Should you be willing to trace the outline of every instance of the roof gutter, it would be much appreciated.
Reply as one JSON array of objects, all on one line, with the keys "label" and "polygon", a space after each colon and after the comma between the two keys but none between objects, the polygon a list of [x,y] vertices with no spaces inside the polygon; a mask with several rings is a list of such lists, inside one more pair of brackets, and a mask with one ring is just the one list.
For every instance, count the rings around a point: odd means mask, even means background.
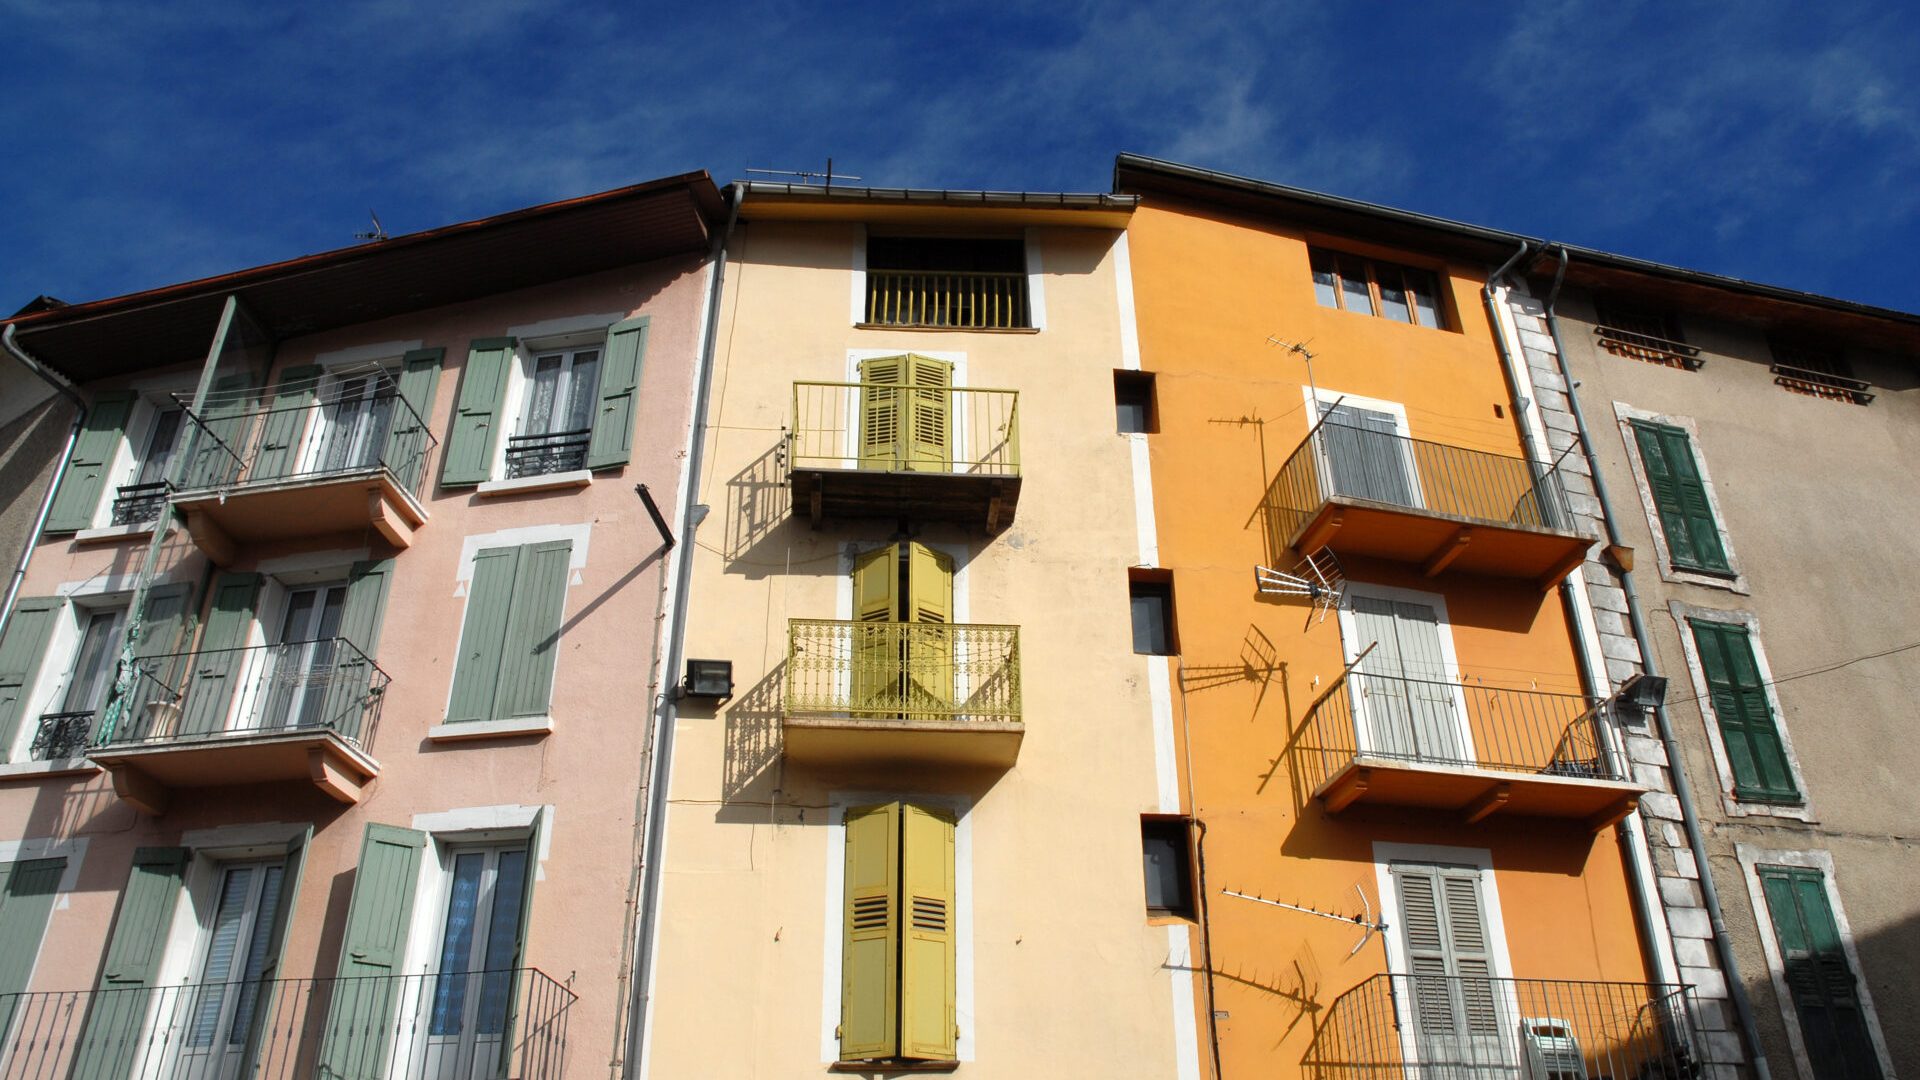
[{"label": "roof gutter", "polygon": [[32,526],[26,535],[20,557],[11,575],[0,609],[0,638],[4,637],[34,546],[41,534],[64,477],[66,461],[70,458],[89,411],[89,402],[73,383],[36,360],[18,344],[14,324],[9,322],[0,334],[0,345],[31,372],[75,404],[76,412]]}]

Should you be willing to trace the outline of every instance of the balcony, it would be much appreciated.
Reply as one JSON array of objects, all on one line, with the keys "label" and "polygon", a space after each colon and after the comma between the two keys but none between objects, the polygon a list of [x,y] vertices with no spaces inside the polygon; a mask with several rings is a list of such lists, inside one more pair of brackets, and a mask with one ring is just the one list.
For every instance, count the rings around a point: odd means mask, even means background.
[{"label": "balcony", "polygon": [[1351,671],[1311,705],[1292,747],[1295,774],[1303,789],[1335,816],[1357,803],[1445,811],[1470,825],[1497,814],[1579,820],[1595,832],[1629,814],[1646,788],[1631,781],[1624,757],[1609,742],[1599,707],[1583,696],[1406,678]]},{"label": "balcony", "polygon": [[1553,1080],[1685,1078],[1718,1074],[1710,1066],[1735,1062],[1718,1056],[1734,1033],[1705,1029],[1691,986],[1434,975],[1381,974],[1362,982],[1329,1005],[1303,1063],[1303,1074],[1318,1080],[1438,1080]]},{"label": "balcony", "polygon": [[1705,364],[1698,348],[1668,337],[1612,326],[1594,326],[1597,346],[1616,356],[1692,371],[1698,370]]},{"label": "balcony", "polygon": [[864,325],[951,329],[990,330],[1031,329],[1032,323],[1026,276],[1023,272],[990,272],[869,269],[866,273],[867,287]]},{"label": "balcony", "polygon": [[584,469],[591,433],[591,428],[572,431],[508,437],[505,452],[506,478],[511,480],[580,470]]},{"label": "balcony", "polygon": [[783,717],[784,755],[791,761],[804,764],[861,765],[925,764],[1006,769],[1015,764],[1024,732],[1021,708],[1018,627],[997,625],[791,620]]},{"label": "balcony", "polygon": [[97,714],[96,710],[85,710],[42,714],[30,745],[30,756],[33,761],[49,762],[69,760],[84,756]]},{"label": "balcony", "polygon": [[406,547],[427,516],[422,504],[436,442],[422,419],[391,382],[354,394],[329,385],[316,395],[310,383],[273,387],[275,402],[297,394],[303,404],[261,406],[217,397],[198,413],[190,412],[186,460],[173,504],[185,514],[190,537],[217,565],[233,562],[238,545],[331,533],[362,533],[370,527],[396,547]]},{"label": "balcony", "polygon": [[1262,507],[1271,544],[1306,556],[1328,547],[1340,555],[1371,557],[1419,566],[1428,578],[1446,572],[1532,579],[1541,590],[1550,589],[1581,563],[1592,540],[1577,530],[1557,468],[1523,459],[1408,438],[1397,434],[1322,420],[1288,459],[1268,488]]},{"label": "balcony", "polygon": [[172,490],[171,485],[164,481],[143,484],[124,485],[117,488],[111,510],[111,525],[119,527],[151,524],[158,518]]},{"label": "balcony", "polygon": [[147,657],[136,660],[131,688],[110,704],[89,756],[112,773],[117,794],[148,814],[163,813],[171,790],[283,781],[310,783],[340,802],[354,804],[380,767],[370,754],[389,677],[349,640],[331,639]]},{"label": "balcony", "polygon": [[0,1058],[9,1077],[114,1077],[132,1080],[304,1080],[315,1077],[421,1077],[469,1080],[561,1080],[566,1074],[567,1028],[576,995],[535,968],[483,972],[321,979],[295,979],[0,995]]},{"label": "balcony", "polygon": [[787,447],[789,480],[795,513],[808,517],[816,529],[826,518],[896,518],[978,524],[990,533],[1002,530],[1014,519],[1021,488],[1017,392],[1009,390],[865,383],[798,382],[794,384],[793,423]]}]

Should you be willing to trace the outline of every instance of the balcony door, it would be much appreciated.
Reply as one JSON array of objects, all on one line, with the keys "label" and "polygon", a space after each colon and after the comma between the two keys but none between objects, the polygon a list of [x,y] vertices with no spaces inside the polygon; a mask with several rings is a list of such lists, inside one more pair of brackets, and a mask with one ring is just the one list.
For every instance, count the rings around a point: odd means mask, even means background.
[{"label": "balcony door", "polygon": [[237,1080],[242,1074],[252,1029],[262,1007],[262,978],[274,950],[273,936],[287,871],[285,860],[271,860],[223,865],[213,907],[203,915],[198,978],[185,997],[185,1030],[180,1042],[178,1067],[170,1075],[193,1080]]},{"label": "balcony door", "polygon": [[852,629],[852,703],[856,713],[912,716],[947,712],[957,698],[955,640],[952,632],[954,563],[951,556],[916,542],[890,545],[857,555],[852,572],[856,625]]},{"label": "balcony door", "polygon": [[127,612],[125,607],[87,612],[79,646],[66,684],[59,715],[44,718],[33,747],[35,758],[42,760],[75,756],[84,745],[93,720],[112,682]]},{"label": "balcony door", "polygon": [[1410,442],[1403,434],[1397,417],[1390,412],[1322,401],[1320,407],[1323,420],[1319,429],[1318,442],[1328,494],[1375,501],[1406,507],[1420,507]]},{"label": "balcony door", "polygon": [[451,848],[448,896],[437,955],[422,1075],[433,1080],[474,1080],[504,1076],[511,1054],[510,1039],[514,1008],[515,970],[519,964],[526,908],[530,845],[524,841],[515,844]]},{"label": "balcony door", "polygon": [[864,359],[858,368],[861,386],[859,453],[861,468],[934,472],[957,471],[953,442],[953,363],[915,354]]},{"label": "balcony door", "polygon": [[1482,1080],[1487,1077],[1514,1075],[1514,1056],[1505,1036],[1514,1006],[1506,1000],[1508,984],[1495,978],[1495,958],[1481,891],[1483,878],[1478,868],[1396,862],[1390,867],[1399,901],[1401,942],[1405,952],[1408,1001],[1403,1007],[1411,1015],[1412,1059],[1418,1063],[1417,1075],[1428,1080]]},{"label": "balcony door", "polygon": [[1456,684],[1450,645],[1437,605],[1391,595],[1353,592],[1342,630],[1352,629],[1347,655],[1358,656],[1372,646],[1350,677],[1359,749],[1369,755],[1419,762],[1470,764],[1473,760],[1463,695]]},{"label": "balcony door", "polygon": [[393,378],[383,370],[338,377],[327,390],[311,470],[321,472],[348,471],[375,467],[380,464],[392,424],[397,388]]},{"label": "balcony door", "polygon": [[320,726],[332,719],[324,715],[328,692],[339,659],[337,642],[349,587],[343,583],[290,590],[284,615],[271,654],[272,672],[266,710],[261,727],[267,730]]}]

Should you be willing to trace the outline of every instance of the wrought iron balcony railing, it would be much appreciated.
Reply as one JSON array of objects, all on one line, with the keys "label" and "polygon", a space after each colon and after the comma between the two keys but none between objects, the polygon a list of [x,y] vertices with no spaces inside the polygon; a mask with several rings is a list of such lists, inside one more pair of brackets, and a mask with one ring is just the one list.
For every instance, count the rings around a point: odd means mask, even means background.
[{"label": "wrought iron balcony railing", "polygon": [[1776,384],[1793,391],[1864,405],[1871,403],[1875,396],[1870,390],[1870,383],[1828,372],[1776,363],[1769,368]]},{"label": "wrought iron balcony railing", "polygon": [[236,393],[218,394],[199,412],[188,411],[187,459],[180,485],[181,491],[224,490],[327,478],[377,470],[389,474],[396,485],[418,499],[423,496],[436,441],[423,418],[386,377],[371,375],[352,380],[300,380],[245,394],[265,394],[271,402],[262,405]]},{"label": "wrought iron balcony railing", "polygon": [[1302,1070],[1316,1080],[1537,1080],[1611,1077],[1620,1080],[1679,1080],[1712,1075],[1717,1045],[1731,1034],[1705,1028],[1690,986],[1676,985],[1498,978],[1471,976],[1384,974],[1368,979],[1334,1000],[1317,1029]]},{"label": "wrought iron balcony railing", "polygon": [[789,468],[961,474],[995,477],[1017,477],[1020,473],[1018,391],[967,387],[907,387],[886,383],[795,382]]},{"label": "wrought iron balcony railing", "polygon": [[31,743],[31,758],[37,761],[56,761],[80,757],[84,755],[97,710],[86,710],[43,714]]},{"label": "wrought iron balcony railing", "polygon": [[364,753],[370,752],[389,678],[363,651],[343,637],[281,644],[142,657],[136,660],[130,689],[111,704],[95,740],[95,746],[182,743],[233,737],[330,731]]},{"label": "wrought iron balcony railing", "polygon": [[1032,326],[1026,274],[1017,272],[978,272],[869,269],[867,275],[866,324],[971,329],[1024,329]]},{"label": "wrought iron balcony railing", "polygon": [[1615,355],[1690,370],[1698,370],[1704,363],[1698,348],[1679,341],[1609,326],[1596,326],[1594,330],[1600,347]]},{"label": "wrought iron balcony railing", "polygon": [[109,1077],[119,1080],[308,1080],[312,1078],[428,1077],[467,1080],[559,1080],[565,1075],[569,1011],[577,995],[535,968],[479,972],[326,979],[281,979],[193,985],[0,995],[0,1074],[26,1080]]},{"label": "wrought iron balcony railing", "polygon": [[1351,671],[1313,704],[1295,745],[1297,766],[1312,791],[1361,757],[1422,766],[1468,768],[1546,777],[1624,781],[1628,776],[1625,760],[1607,741],[1600,709],[1585,696],[1493,687],[1469,683],[1416,679]]},{"label": "wrought iron balcony railing", "polygon": [[171,485],[164,480],[151,483],[119,486],[113,503],[111,523],[115,526],[124,526],[150,523],[157,519],[171,492]]},{"label": "wrought iron balcony railing", "polygon": [[1289,545],[1328,500],[1336,497],[1359,500],[1488,525],[1565,532],[1573,532],[1573,519],[1558,468],[1520,458],[1433,442],[1322,420],[1288,459],[1270,485],[1263,504],[1272,531]]},{"label": "wrought iron balcony railing", "polygon": [[913,721],[1020,721],[1019,627],[999,625],[791,620],[786,683],[786,715]]},{"label": "wrought iron balcony railing", "polygon": [[522,478],[584,469],[592,429],[581,429],[574,431],[508,437],[505,453],[506,473],[508,479]]}]

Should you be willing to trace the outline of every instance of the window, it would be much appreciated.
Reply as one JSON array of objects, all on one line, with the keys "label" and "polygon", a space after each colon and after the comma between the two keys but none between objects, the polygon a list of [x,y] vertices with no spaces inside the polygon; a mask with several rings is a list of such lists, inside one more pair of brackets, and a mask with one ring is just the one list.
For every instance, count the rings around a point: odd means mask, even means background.
[{"label": "window", "polygon": [[1331,494],[1417,508],[1421,505],[1415,480],[1412,442],[1402,434],[1403,416],[1391,412],[1323,401],[1318,404],[1323,420],[1318,431],[1318,447],[1326,477],[1324,484]]},{"label": "window", "polygon": [[528,382],[524,389],[525,404],[515,432],[507,441],[506,475],[508,479],[576,470],[584,467],[597,396],[601,350],[597,341],[593,346],[534,351],[529,358]]},{"label": "window", "polygon": [[860,407],[859,461],[862,469],[943,472],[958,469],[953,441],[953,363],[916,354],[863,359],[858,367],[861,386]]},{"label": "window", "polygon": [[435,973],[423,1076],[452,1077],[460,1065],[500,1060],[518,958],[524,936],[525,905],[529,894],[529,854],[526,842],[515,844],[449,848],[446,864],[447,900],[435,961]]},{"label": "window", "polygon": [[1146,905],[1150,915],[1194,919],[1195,913],[1189,819],[1143,817],[1141,823]]},{"label": "window", "polygon": [[1758,664],[1748,627],[1700,619],[1689,619],[1710,702],[1733,777],[1735,799],[1766,804],[1798,805],[1802,801]]},{"label": "window", "polygon": [[899,802],[848,808],[845,819],[840,1060],[955,1060],[958,1040],[956,997],[957,939],[955,928],[955,817],[948,811]]},{"label": "window", "polygon": [[155,409],[141,448],[137,454],[130,482],[116,489],[110,522],[114,527],[148,523],[156,519],[166,499],[167,470],[180,441],[184,409],[169,404]]},{"label": "window", "polygon": [[557,540],[528,545],[482,549],[476,553],[447,716],[448,723],[538,718],[547,715],[571,558],[572,540]]},{"label": "window", "polygon": [[1309,250],[1316,299],[1321,306],[1435,328],[1445,328],[1437,276],[1431,271],[1319,249]]},{"label": "window", "polygon": [[1365,595],[1355,591],[1340,620],[1348,657],[1358,657],[1370,646],[1353,677],[1358,694],[1354,694],[1361,748],[1366,754],[1412,761],[1460,764],[1474,764],[1464,699],[1458,688],[1445,624],[1437,605],[1387,596]]},{"label": "window", "polygon": [[388,452],[400,387],[393,374],[382,367],[339,372],[321,387],[319,420],[308,434],[301,471],[317,473],[365,469],[379,466]]},{"label": "window", "polygon": [[1670,561],[1675,568],[1729,576],[1732,571],[1703,475],[1694,454],[1688,433],[1680,427],[1636,419],[1630,423]]},{"label": "window", "polygon": [[1017,238],[940,238],[875,236],[868,240],[865,307],[862,325],[917,326],[968,329],[1017,329],[1033,327],[1027,284],[1024,242]]},{"label": "window", "polygon": [[283,860],[223,864],[213,906],[204,912],[196,975],[200,991],[195,995],[180,1051],[183,1074],[221,1076],[237,1075],[248,1045],[263,987],[260,982],[274,950],[274,928],[286,922],[280,911],[286,866]]},{"label": "window", "polygon": [[1602,303],[1597,312],[1599,325],[1594,328],[1600,347],[1615,355],[1667,366],[1695,370],[1703,365],[1698,348],[1686,344],[1677,321],[1664,314]]},{"label": "window", "polygon": [[83,753],[95,719],[113,679],[126,612],[124,607],[78,611],[82,628],[58,712],[42,716],[30,750],[33,759],[46,761],[78,757]]},{"label": "window", "polygon": [[1792,392],[1865,405],[1876,396],[1868,391],[1869,384],[1856,378],[1851,365],[1840,351],[1817,343],[1782,340],[1769,337],[1768,342],[1775,361],[1771,368],[1776,384]]},{"label": "window", "polygon": [[1119,433],[1153,433],[1158,431],[1155,378],[1152,373],[1133,371],[1115,371],[1116,422]]},{"label": "window", "polygon": [[1481,871],[1472,867],[1394,862],[1390,871],[1399,901],[1400,931],[1409,981],[1409,1012],[1416,1056],[1422,1062],[1475,1062],[1490,1065],[1507,1063],[1512,1059],[1503,1043],[1499,984],[1494,981],[1496,959],[1481,894]]},{"label": "window", "polygon": [[1804,867],[1762,865],[1755,868],[1770,919],[1792,1013],[1796,1014],[1807,1056],[1817,1080],[1877,1080],[1882,1074],[1869,1028],[1859,981],[1843,943],[1828,894],[1827,880],[1820,870]]},{"label": "window", "polygon": [[1177,640],[1174,630],[1171,576],[1164,573],[1150,576],[1136,570],[1130,582],[1130,599],[1133,651],[1138,654],[1159,655],[1173,655],[1177,650]]},{"label": "window", "polygon": [[344,583],[290,589],[270,657],[271,674],[262,728],[281,729],[321,725],[327,721],[328,693],[342,649],[338,639],[348,596],[348,586]]}]

